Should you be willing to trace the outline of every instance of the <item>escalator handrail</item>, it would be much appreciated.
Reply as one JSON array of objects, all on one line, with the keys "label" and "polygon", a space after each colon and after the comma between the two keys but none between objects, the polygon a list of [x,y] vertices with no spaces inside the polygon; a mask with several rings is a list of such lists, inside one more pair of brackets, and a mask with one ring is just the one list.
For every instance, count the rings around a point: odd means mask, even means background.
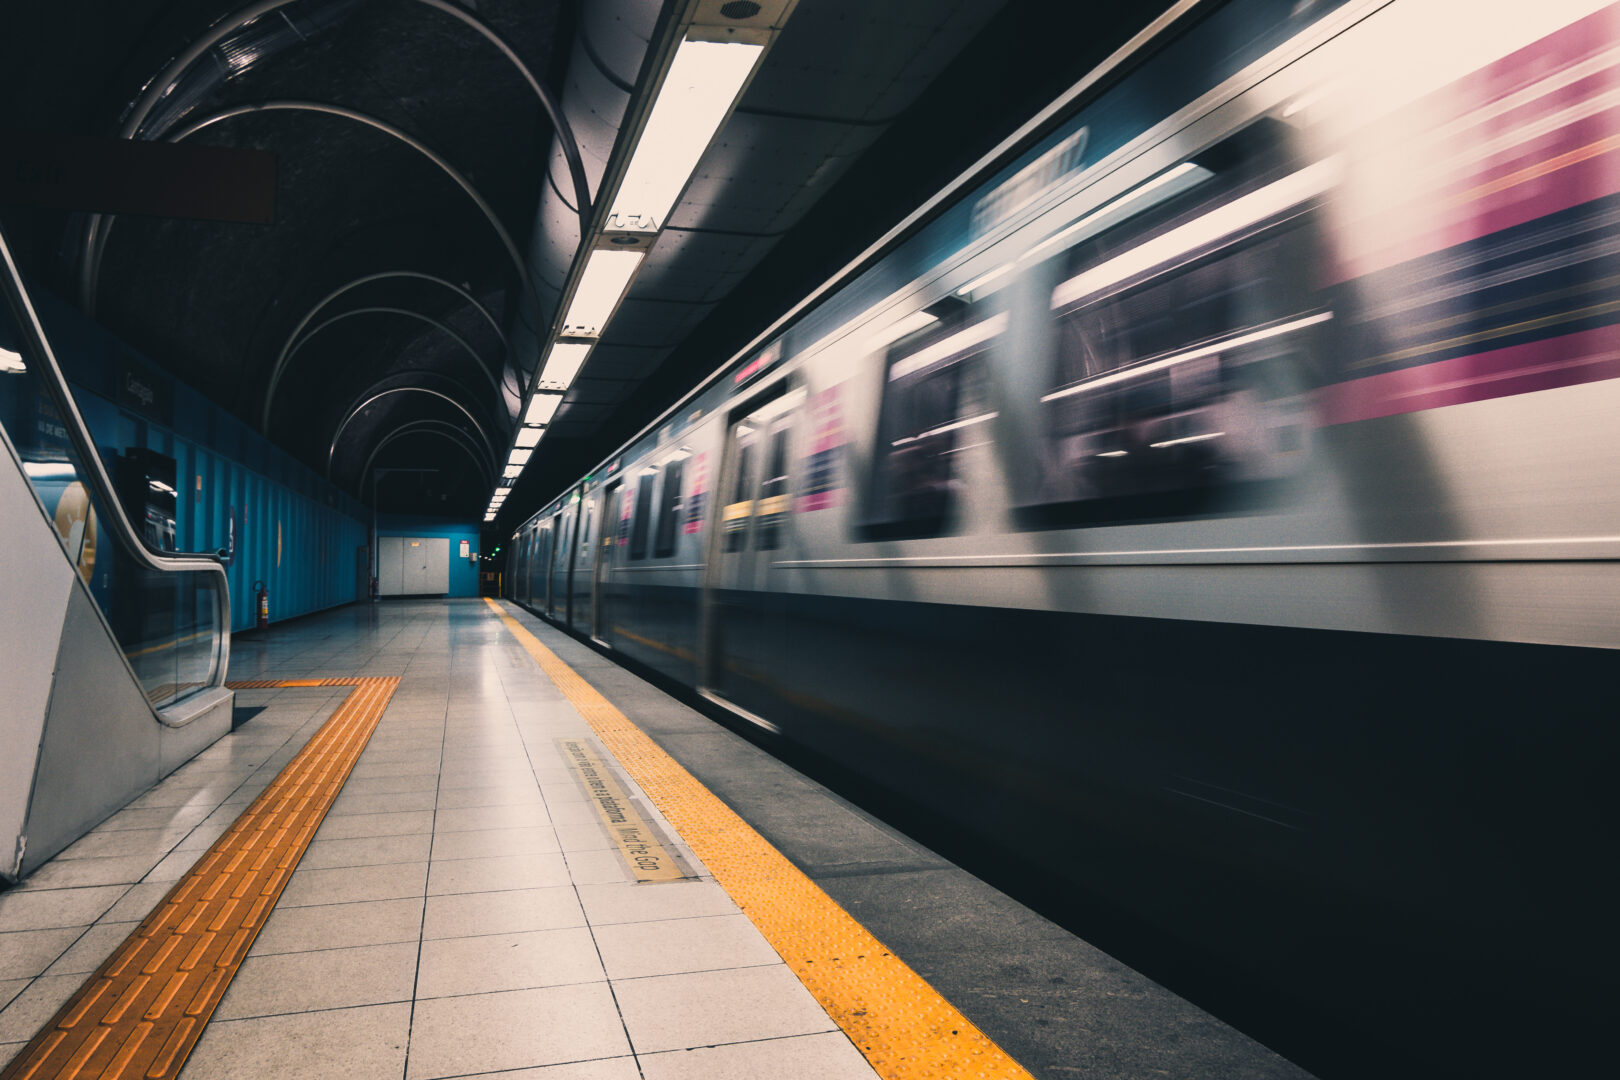
[{"label": "escalator handrail", "polygon": [[231,613],[228,576],[221,560],[211,553],[162,552],[151,548],[130,520],[116,492],[21,277],[4,230],[0,228],[0,255],[4,264],[3,287],[19,327],[38,363],[38,374],[60,416],[79,457],[86,482],[94,489],[114,536],[129,555],[148,570],[166,573],[213,573],[218,579],[215,595],[216,625],[209,677],[203,689],[224,686],[229,661]]}]

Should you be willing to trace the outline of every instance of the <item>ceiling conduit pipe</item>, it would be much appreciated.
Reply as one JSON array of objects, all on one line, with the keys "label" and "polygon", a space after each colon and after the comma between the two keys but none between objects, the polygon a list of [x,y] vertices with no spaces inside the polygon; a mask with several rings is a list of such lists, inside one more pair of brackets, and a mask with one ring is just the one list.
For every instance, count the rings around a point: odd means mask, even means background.
[{"label": "ceiling conduit pipe", "polygon": [[496,473],[490,462],[477,452],[477,442],[469,435],[448,421],[427,419],[409,422],[389,433],[370,452],[357,479],[357,488],[363,491],[366,479],[379,453],[391,443],[414,434],[434,435],[448,440],[466,452],[487,479],[493,483]]},{"label": "ceiling conduit pipe", "polygon": [[467,290],[441,277],[416,271],[397,270],[368,274],[345,283],[325,295],[302,317],[285,340],[270,373],[260,423],[260,432],[268,434],[272,404],[286,366],[303,344],[301,338],[305,330],[318,314],[342,295],[370,283],[395,279],[419,280],[438,285],[453,292],[478,312],[500,340],[503,354],[510,352],[510,344],[499,323],[485,306]]},{"label": "ceiling conduit pipe", "polygon": [[[176,143],[225,120],[256,113],[286,111],[325,114],[360,123],[395,139],[426,158],[459,187],[477,207],[490,225],[512,262],[522,291],[529,291],[527,269],[515,242],[491,206],[465,176],[445,159],[416,137],[372,115],[342,106],[310,101],[279,100],[234,106],[191,123],[165,137],[165,141]],[[112,215],[98,215],[102,223],[101,239],[103,248],[116,217]]]},{"label": "ceiling conduit pipe", "polygon": [[[382,314],[406,317],[430,325],[454,341],[456,345],[473,359],[474,365],[488,382],[492,390],[499,391],[497,377],[484,366],[482,359],[467,341],[439,320],[408,309],[391,307],[361,307],[341,312],[318,324],[296,342],[284,358],[288,364],[305,345],[324,330],[347,319],[364,315]],[[263,431],[267,434],[272,397],[267,395]],[[273,395],[276,385],[272,383],[269,394]]]},{"label": "ceiling conduit pipe", "polygon": [[[197,60],[252,22],[298,0],[258,0],[220,19],[194,40],[147,84],[127,112],[118,134],[123,139],[141,138],[146,120]],[[496,31],[474,15],[443,0],[413,0],[459,20],[494,45],[525,80],[554,126],[553,153],[562,153],[574,193],[583,234],[591,209],[589,188],[583,161],[559,103],[511,47]],[[112,215],[91,214],[83,239],[80,258],[80,307],[90,318],[95,316],[100,270]]]},{"label": "ceiling conduit pipe", "polygon": [[326,476],[330,479],[333,460],[338,443],[347,427],[360,412],[381,399],[395,394],[411,392],[426,394],[443,400],[462,413],[480,434],[494,457],[494,447],[485,428],[469,410],[452,396],[437,390],[415,385],[409,385],[382,390],[364,397],[350,407],[335,430],[329,448]]}]

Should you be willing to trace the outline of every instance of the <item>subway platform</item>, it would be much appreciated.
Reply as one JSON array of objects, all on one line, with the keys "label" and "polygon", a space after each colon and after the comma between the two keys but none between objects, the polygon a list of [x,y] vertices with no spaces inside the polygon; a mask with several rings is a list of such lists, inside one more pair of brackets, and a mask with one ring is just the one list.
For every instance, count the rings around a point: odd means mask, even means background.
[{"label": "subway platform", "polygon": [[0,897],[0,1076],[11,1077],[296,1077],[656,1080],[1033,1077],[1307,1077],[1303,1070],[973,877],[569,636],[510,603],[473,600],[361,604],[296,621],[234,644],[237,723],[231,733]]}]

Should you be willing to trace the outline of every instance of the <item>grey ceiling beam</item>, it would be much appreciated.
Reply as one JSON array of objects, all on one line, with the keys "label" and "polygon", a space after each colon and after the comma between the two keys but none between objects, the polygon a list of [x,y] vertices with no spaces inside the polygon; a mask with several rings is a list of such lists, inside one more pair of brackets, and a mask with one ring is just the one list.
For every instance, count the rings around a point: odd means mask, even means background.
[{"label": "grey ceiling beam", "polygon": [[[412,0],[455,18],[494,45],[529,85],[552,124],[571,176],[583,235],[593,208],[588,183],[577,142],[558,102],[499,33],[476,16],[445,0]],[[128,139],[136,139],[152,111],[188,69],[210,49],[255,20],[298,0],[258,0],[221,19],[195,39],[148,83],[127,112],[118,136]],[[91,214],[82,244],[80,263],[80,296],[82,310],[94,318],[101,260],[112,215]]]}]

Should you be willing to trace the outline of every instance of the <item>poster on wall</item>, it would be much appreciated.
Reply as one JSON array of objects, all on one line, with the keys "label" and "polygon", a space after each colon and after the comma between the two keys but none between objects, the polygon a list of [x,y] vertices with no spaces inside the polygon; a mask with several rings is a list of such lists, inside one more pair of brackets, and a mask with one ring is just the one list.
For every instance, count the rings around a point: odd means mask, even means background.
[{"label": "poster on wall", "polygon": [[464,539],[459,542],[459,557],[465,559],[470,557],[470,541]]}]

